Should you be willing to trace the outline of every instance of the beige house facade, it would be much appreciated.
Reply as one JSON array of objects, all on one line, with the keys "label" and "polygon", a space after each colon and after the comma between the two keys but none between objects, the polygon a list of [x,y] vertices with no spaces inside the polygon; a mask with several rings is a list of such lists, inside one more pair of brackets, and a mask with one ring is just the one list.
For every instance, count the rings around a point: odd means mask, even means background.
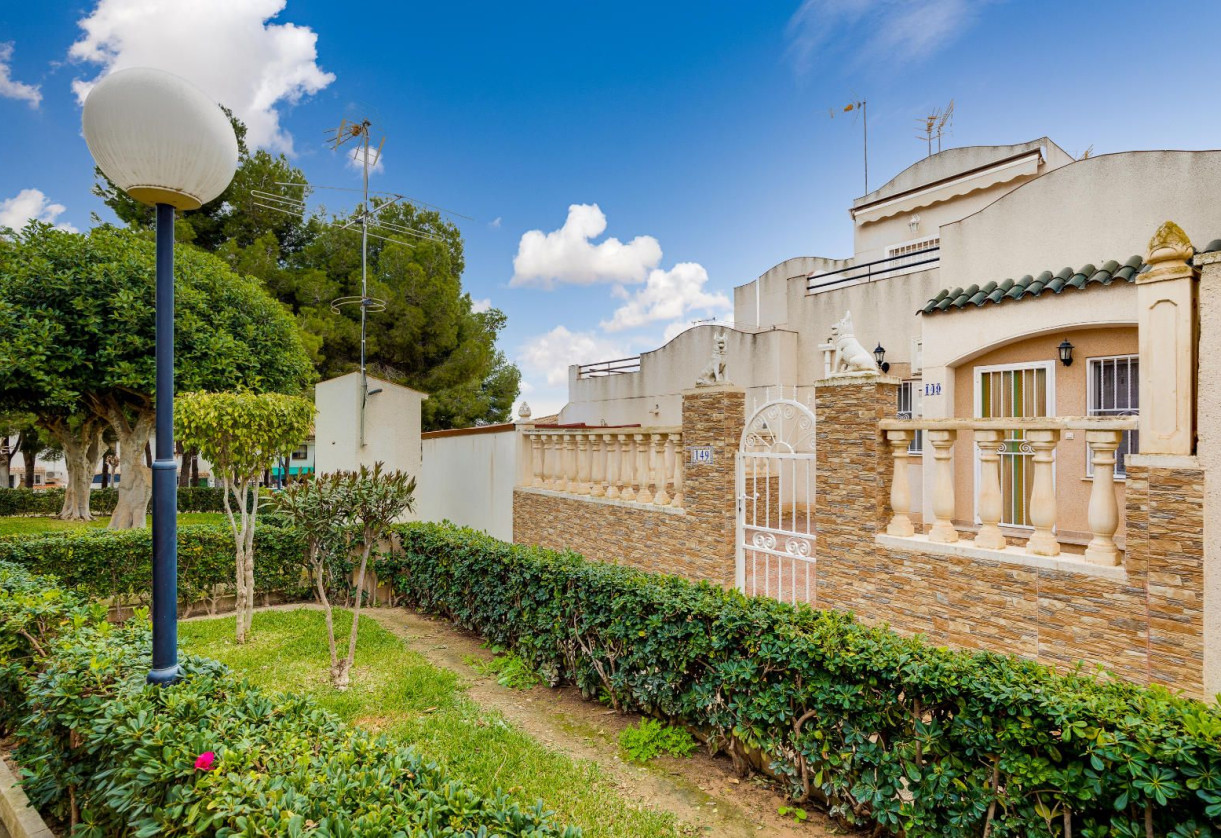
[{"label": "beige house facade", "polygon": [[569,401],[554,426],[520,428],[520,476],[513,500],[515,538],[685,575],[818,607],[840,608],[954,645],[1011,651],[1061,666],[1085,659],[1134,680],[1164,683],[1201,697],[1221,692],[1221,540],[1210,521],[1221,522],[1208,467],[1221,448],[1221,428],[1203,420],[1221,415],[1221,389],[1209,385],[1221,337],[1209,290],[1221,268],[1221,151],[1128,152],[1076,160],[1047,137],[1014,145],[952,149],[921,160],[848,208],[856,243],[851,258],[789,258],[734,291],[734,327],[698,326],[640,357],[569,367]]}]

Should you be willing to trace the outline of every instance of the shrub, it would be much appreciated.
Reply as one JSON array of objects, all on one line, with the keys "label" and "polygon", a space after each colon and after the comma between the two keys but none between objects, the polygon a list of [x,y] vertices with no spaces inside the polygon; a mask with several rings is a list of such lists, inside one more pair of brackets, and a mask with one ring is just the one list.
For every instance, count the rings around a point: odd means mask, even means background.
[{"label": "shrub", "polygon": [[520,690],[529,690],[543,682],[538,674],[530,668],[528,664],[513,652],[504,653],[503,650],[493,648],[494,657],[488,661],[475,656],[469,656],[463,660],[480,674],[496,677],[497,683],[508,688]]},{"label": "shrub", "polygon": [[[96,598],[146,603],[151,586],[151,529],[112,532],[89,529],[0,539],[0,561],[13,562],[38,573],[55,575],[65,585]],[[234,536],[227,524],[182,525],[178,529],[178,575],[180,600],[184,603],[197,602],[218,594],[230,594],[234,586]],[[257,593],[275,592],[288,597],[304,597],[308,592],[308,584],[301,571],[303,544],[295,530],[277,526],[261,526],[255,535],[255,549],[260,559],[254,578]]]},{"label": "shrub", "polygon": [[[0,682],[0,707],[18,709],[15,757],[23,770],[23,785],[33,804],[66,822],[78,824],[76,834],[88,836],[136,835],[357,835],[579,837],[577,829],[556,826],[540,804],[526,812],[503,796],[481,797],[408,749],[348,727],[306,698],[263,691],[212,661],[189,656],[182,658],[183,680],[169,687],[145,685],[151,634],[144,617],[113,627],[71,594],[60,590],[54,606],[29,599],[34,592],[57,590],[54,581],[0,562],[0,645],[17,679]],[[18,624],[32,628],[25,638],[16,630]]]},{"label": "shrub", "polygon": [[1143,687],[1080,673],[1059,674],[1034,662],[990,653],[953,651],[858,622],[849,614],[798,607],[620,566],[590,563],[573,554],[507,544],[473,531],[413,523],[397,529],[403,549],[378,562],[379,578],[405,600],[481,633],[491,643],[512,649],[538,671],[553,671],[589,696],[605,695],[617,708],[638,710],[700,731],[742,761],[762,752],[772,771],[788,778],[796,802],[814,797],[847,822],[875,824],[902,836],[1014,836],[1070,834],[1082,837],[1221,836],[1221,709],[1178,697],[1159,687]]},{"label": "shrub", "polygon": [[[0,488],[0,517],[14,516],[57,515],[61,510],[64,500],[64,489],[31,490],[22,488],[12,489]],[[177,489],[177,505],[179,513],[223,512],[223,490],[218,487],[190,487]],[[90,491],[90,509],[96,515],[108,515],[113,511],[117,502],[117,488],[100,489],[96,488]]]},{"label": "shrub", "polygon": [[696,749],[697,744],[690,732],[683,728],[664,724],[655,719],[644,718],[635,726],[629,726],[620,733],[619,744],[627,754],[630,760],[643,763],[663,754],[679,756],[688,756]]}]

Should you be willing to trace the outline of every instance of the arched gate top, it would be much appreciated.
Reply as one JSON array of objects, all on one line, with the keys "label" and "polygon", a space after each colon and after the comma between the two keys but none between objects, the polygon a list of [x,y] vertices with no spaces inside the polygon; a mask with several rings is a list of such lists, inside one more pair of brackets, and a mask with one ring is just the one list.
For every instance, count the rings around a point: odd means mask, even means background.
[{"label": "arched gate top", "polygon": [[778,399],[767,402],[752,413],[743,430],[740,441],[740,452],[771,453],[814,454],[816,437],[816,422],[814,412],[806,405],[793,399]]}]

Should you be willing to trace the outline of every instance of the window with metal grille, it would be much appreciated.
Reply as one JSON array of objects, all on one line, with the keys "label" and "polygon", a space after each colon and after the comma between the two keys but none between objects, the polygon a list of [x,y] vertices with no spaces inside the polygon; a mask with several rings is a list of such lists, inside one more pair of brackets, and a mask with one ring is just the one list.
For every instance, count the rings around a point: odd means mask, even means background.
[{"label": "window with metal grille", "polygon": [[[1088,416],[1139,416],[1139,356],[1135,355],[1118,356],[1088,359]],[[1139,451],[1138,431],[1125,431],[1116,455],[1116,476],[1126,477],[1126,455]],[[1087,474],[1093,476],[1092,455],[1087,460]]]},{"label": "window with metal grille", "polygon": [[[901,419],[907,419],[920,418],[920,406],[918,393],[920,382],[911,380],[901,382],[898,391],[897,417]],[[908,450],[908,454],[922,454],[922,431],[917,429]]]}]

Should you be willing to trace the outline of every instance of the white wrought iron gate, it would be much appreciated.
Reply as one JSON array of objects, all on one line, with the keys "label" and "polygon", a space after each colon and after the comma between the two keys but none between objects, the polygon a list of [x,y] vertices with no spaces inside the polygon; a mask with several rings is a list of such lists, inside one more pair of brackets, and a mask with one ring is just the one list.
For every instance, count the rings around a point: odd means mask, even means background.
[{"label": "white wrought iron gate", "polygon": [[737,511],[736,584],[747,595],[765,595],[787,602],[816,604],[816,547],[814,514],[815,482],[815,416],[808,406],[793,399],[775,399],[754,410],[744,428],[736,458]]}]

